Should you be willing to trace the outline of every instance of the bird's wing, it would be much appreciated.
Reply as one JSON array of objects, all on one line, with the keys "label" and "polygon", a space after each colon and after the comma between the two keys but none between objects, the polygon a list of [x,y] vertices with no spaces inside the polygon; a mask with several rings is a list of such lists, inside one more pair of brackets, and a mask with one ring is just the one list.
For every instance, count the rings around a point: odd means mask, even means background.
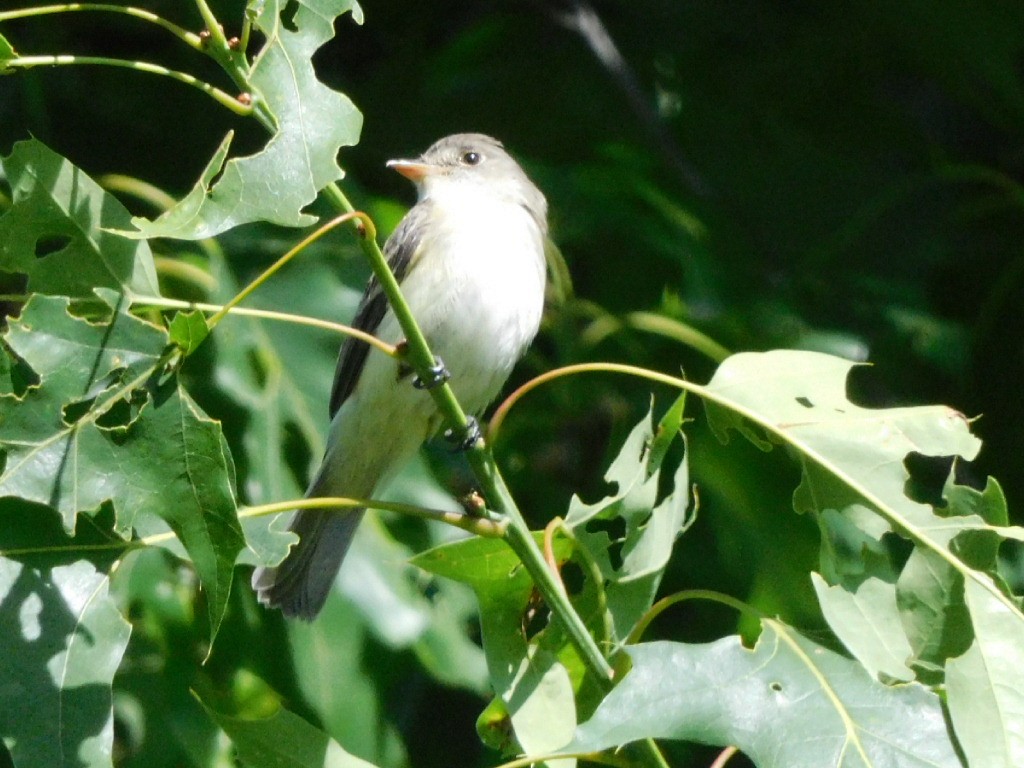
[{"label": "bird's wing", "polygon": [[[384,253],[390,268],[400,283],[416,263],[424,222],[429,212],[429,201],[422,201],[411,209],[385,244]],[[350,336],[345,339],[340,350],[330,401],[330,414],[332,418],[355,388],[364,366],[370,348],[367,343]],[[351,324],[355,328],[372,334],[376,332],[388,308],[387,300],[376,277],[372,277],[368,283]]]}]

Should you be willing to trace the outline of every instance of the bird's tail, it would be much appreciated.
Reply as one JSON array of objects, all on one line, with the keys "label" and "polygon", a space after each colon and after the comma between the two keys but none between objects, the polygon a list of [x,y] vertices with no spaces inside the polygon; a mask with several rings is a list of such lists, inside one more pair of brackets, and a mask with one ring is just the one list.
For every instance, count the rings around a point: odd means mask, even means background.
[{"label": "bird's tail", "polygon": [[300,540],[278,566],[257,568],[253,575],[252,584],[261,603],[278,608],[287,616],[311,620],[320,612],[365,511],[361,508],[343,512],[309,509],[297,511],[290,524],[289,530],[298,534]]}]

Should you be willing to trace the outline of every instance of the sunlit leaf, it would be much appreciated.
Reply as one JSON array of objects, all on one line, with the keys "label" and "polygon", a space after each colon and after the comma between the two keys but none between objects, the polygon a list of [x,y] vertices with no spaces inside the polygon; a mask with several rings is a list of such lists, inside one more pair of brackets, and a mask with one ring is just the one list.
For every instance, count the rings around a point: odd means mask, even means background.
[{"label": "sunlit leaf", "polygon": [[0,445],[7,453],[0,481],[0,495],[15,495],[58,509],[67,531],[73,531],[78,513],[95,511],[107,500],[114,504],[117,532],[127,539],[133,528],[144,533],[170,526],[185,547],[208,594],[209,617],[214,635],[225,610],[235,559],[244,542],[235,513],[233,466],[219,425],[204,414],[173,377],[161,379],[161,355],[168,342],[165,332],[115,308],[107,322],[89,323],[68,313],[68,300],[34,296],[3,338],[13,351],[32,368],[40,381],[22,397],[0,397]]},{"label": "sunlit leaf", "polygon": [[633,429],[605,476],[605,480],[616,487],[613,495],[588,505],[575,496],[572,500],[564,521],[599,567],[604,579],[603,587],[607,595],[607,608],[616,640],[622,641],[651,604],[676,539],[694,520],[690,501],[687,456],[683,458],[673,477],[670,493],[659,501],[660,463],[665,453],[665,447],[653,448],[675,438],[681,421],[681,413],[677,408],[669,410],[667,426],[662,426],[657,443],[650,413]]},{"label": "sunlit leaf", "polygon": [[0,734],[16,766],[57,766],[71,764],[99,768],[111,766],[114,731],[111,684],[129,638],[130,628],[108,595],[108,577],[86,561],[39,569],[15,560],[0,558],[0,620],[4,649],[0,657],[0,674],[3,704],[0,708]]},{"label": "sunlit leaf", "polygon": [[[797,454],[805,472],[793,499],[797,510],[818,514],[830,541],[829,529],[838,520],[861,530],[864,542],[876,542],[890,532],[911,540],[916,548],[908,563],[910,574],[900,585],[898,604],[911,610],[924,603],[932,613],[944,611],[943,604],[956,611],[957,584],[948,583],[941,589],[951,597],[915,595],[910,591],[916,569],[922,568],[920,586],[938,583],[929,574],[937,565],[988,591],[1024,627],[1024,616],[1017,605],[1000,592],[981,569],[993,565],[998,537],[1023,538],[1024,529],[992,524],[1006,521],[994,491],[980,495],[947,483],[944,491],[949,502],[943,509],[917,500],[907,493],[912,479],[906,464],[909,455],[974,457],[980,445],[964,415],[944,406],[867,409],[850,402],[846,395],[846,381],[852,362],[811,352],[777,351],[735,355],[721,365],[708,387],[716,402],[707,409],[712,425],[723,439],[733,427],[764,444],[764,434],[789,445]],[[863,647],[865,640],[854,623],[844,621],[832,627],[849,648]],[[938,625],[926,617],[924,629],[911,623],[913,650],[919,654],[932,641],[921,639]],[[945,623],[940,631],[955,640],[970,636],[960,611],[961,625]],[[844,582],[853,571],[830,556],[830,565]],[[870,544],[848,555],[847,560],[869,562]],[[896,626],[892,616],[872,619],[873,627]],[[883,575],[877,566],[864,570],[864,576]]]},{"label": "sunlit leaf", "polygon": [[817,573],[811,573],[812,579],[824,615],[829,624],[844,641],[847,648],[873,676],[883,675],[891,681],[909,681],[914,679],[914,673],[906,664],[913,654],[903,628],[896,598],[896,585],[871,576],[853,590],[848,590],[841,585],[830,586]]},{"label": "sunlit leaf", "polygon": [[14,204],[0,219],[0,270],[28,275],[28,291],[79,297],[92,297],[94,287],[105,287],[121,292],[159,295],[154,263],[148,244],[108,231],[129,228],[131,220],[128,211],[114,198],[70,162],[34,139],[16,143],[10,155],[1,161],[12,190]]},{"label": "sunlit leaf", "polygon": [[1024,764],[1024,631],[1018,618],[1002,601],[994,598],[992,586],[987,590],[974,581],[965,583],[966,602],[976,635],[974,643],[962,656],[949,660],[946,666],[949,710],[957,736],[971,765],[989,768],[1013,768]]},{"label": "sunlit leaf", "polygon": [[648,737],[685,740],[715,745],[735,745],[760,768],[820,768],[824,766],[908,768],[959,768],[961,764],[948,734],[939,697],[917,684],[887,687],[873,679],[860,665],[814,643],[777,621],[767,619],[754,649],[744,648],[736,636],[701,645],[657,642],[628,647],[633,669],[602,703],[593,718],[581,725],[567,750],[603,750]]},{"label": "sunlit leaf", "polygon": [[251,80],[254,98],[267,106],[274,124],[273,135],[264,148],[255,154],[226,160],[231,136],[223,142],[194,189],[176,206],[152,222],[139,218],[133,220],[140,237],[206,238],[245,223],[265,221],[292,227],[312,224],[315,218],[302,212],[323,187],[343,176],[335,158],[340,147],[357,143],[362,116],[346,96],[323,85],[317,78],[312,63],[313,54],[334,36],[334,19],[350,11],[358,22],[362,12],[354,0],[250,0],[254,26],[265,36],[265,43],[252,62]]}]

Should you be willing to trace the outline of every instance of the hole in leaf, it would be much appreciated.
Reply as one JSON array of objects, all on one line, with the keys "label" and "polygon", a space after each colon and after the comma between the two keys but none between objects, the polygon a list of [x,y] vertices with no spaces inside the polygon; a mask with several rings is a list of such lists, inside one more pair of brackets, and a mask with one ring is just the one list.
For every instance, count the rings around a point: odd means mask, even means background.
[{"label": "hole in leaf", "polygon": [[567,594],[571,596],[577,596],[582,592],[585,582],[585,575],[583,570],[579,565],[571,561],[564,564],[560,570],[561,578],[566,590]]},{"label": "hole in leaf", "polygon": [[48,236],[44,235],[39,237],[36,241],[34,248],[34,253],[37,258],[41,259],[59,252],[66,248],[71,243],[72,237],[65,235],[54,235]]},{"label": "hole in leaf", "polygon": [[546,628],[549,622],[549,611],[541,601],[532,601],[523,616],[522,629],[527,641],[532,640],[535,636]]},{"label": "hole in leaf", "polygon": [[295,17],[299,9],[299,4],[298,0],[288,0],[288,1],[281,13],[281,20],[284,27],[291,32],[297,32],[298,28],[295,21]]},{"label": "hole in leaf", "polygon": [[772,691],[777,693],[783,690],[782,684],[776,681],[774,681],[769,684],[769,687]]},{"label": "hole in leaf", "polygon": [[73,425],[89,412],[96,401],[92,398],[82,400],[69,403],[62,407],[62,419],[65,424],[69,426]]},{"label": "hole in leaf", "polygon": [[18,398],[23,397],[30,388],[38,386],[41,380],[38,374],[32,369],[32,367],[4,345],[0,349],[0,372],[5,378],[9,377],[11,393]]},{"label": "hole in leaf", "polygon": [[810,409],[814,407],[814,405],[807,397],[801,396],[796,398],[796,402],[805,407]]},{"label": "hole in leaf", "polygon": [[591,520],[586,523],[585,528],[588,533],[606,532],[612,541],[618,541],[625,537],[626,533],[626,524],[624,519],[620,517],[609,518],[596,518]]},{"label": "hole in leaf", "polygon": [[610,540],[607,550],[610,563],[615,570],[619,570],[622,565],[622,552],[624,540],[626,533],[626,524],[624,519],[620,517],[609,519],[595,519],[588,522],[584,528],[590,533],[605,532]]},{"label": "hole in leaf", "polygon": [[946,503],[942,496],[943,488],[952,468],[953,458],[948,456],[928,456],[915,452],[911,452],[904,458],[904,465],[910,476],[905,485],[904,492],[911,500],[921,503],[928,504],[937,508],[944,508]]}]

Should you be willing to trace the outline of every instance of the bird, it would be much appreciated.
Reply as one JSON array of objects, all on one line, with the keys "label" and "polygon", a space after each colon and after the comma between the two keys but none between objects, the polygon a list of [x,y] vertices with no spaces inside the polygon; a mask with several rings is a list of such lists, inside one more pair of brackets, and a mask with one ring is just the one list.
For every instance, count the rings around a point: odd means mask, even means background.
[{"label": "bird", "polygon": [[[513,368],[537,334],[543,311],[546,280],[545,247],[548,238],[547,199],[498,140],[480,133],[462,133],[441,138],[416,159],[391,160],[386,165],[414,183],[418,198],[382,248],[408,305],[451,388],[466,413],[479,415],[500,391]],[[307,498],[335,497],[373,498],[413,456],[443,421],[426,388],[434,382],[419,382],[407,364],[374,350],[365,342],[350,336],[341,345],[330,401],[331,425],[323,459],[306,492]],[[299,538],[279,565],[257,567],[251,581],[259,601],[291,618],[311,620],[321,611],[365,511],[309,508],[293,512],[288,528]],[[405,338],[376,278],[369,279],[351,325],[394,345]]]}]

